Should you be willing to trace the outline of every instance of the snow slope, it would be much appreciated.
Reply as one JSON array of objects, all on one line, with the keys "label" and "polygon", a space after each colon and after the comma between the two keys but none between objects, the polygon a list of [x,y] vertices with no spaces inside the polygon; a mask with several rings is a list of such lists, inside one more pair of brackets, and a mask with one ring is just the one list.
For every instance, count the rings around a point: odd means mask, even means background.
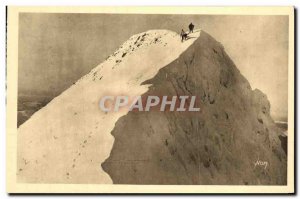
[{"label": "snow slope", "polygon": [[134,96],[141,95],[147,92],[150,85],[141,85],[141,83],[154,77],[161,68],[167,65],[177,58],[200,36],[200,29],[192,34],[190,39],[181,43],[180,36],[176,33],[165,30],[152,30],[133,36],[105,61],[79,80],[59,96],[54,99],[46,106],[37,112],[18,129],[18,165],[17,176],[18,182],[43,183],[113,183],[108,174],[103,171],[101,165],[109,155],[114,141],[111,132],[119,118],[127,113],[126,111],[106,113],[102,112],[98,106],[99,100],[103,95],[123,95]]}]

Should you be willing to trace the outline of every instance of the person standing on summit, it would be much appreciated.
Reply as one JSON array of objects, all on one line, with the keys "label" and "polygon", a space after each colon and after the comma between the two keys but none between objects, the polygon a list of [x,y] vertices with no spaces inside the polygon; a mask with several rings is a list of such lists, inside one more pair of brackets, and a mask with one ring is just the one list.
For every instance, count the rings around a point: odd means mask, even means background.
[{"label": "person standing on summit", "polygon": [[191,22],[189,25],[189,33],[191,33],[192,32],[193,34],[194,26]]}]

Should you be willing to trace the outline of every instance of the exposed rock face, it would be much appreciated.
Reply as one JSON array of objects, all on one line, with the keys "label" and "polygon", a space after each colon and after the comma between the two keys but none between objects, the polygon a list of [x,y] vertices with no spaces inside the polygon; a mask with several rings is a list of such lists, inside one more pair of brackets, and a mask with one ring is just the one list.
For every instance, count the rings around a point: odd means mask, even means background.
[{"label": "exposed rock face", "polygon": [[181,95],[197,96],[199,100],[201,111],[192,113],[184,112],[161,112],[157,111],[141,112],[130,112],[118,120],[111,134],[115,137],[113,148],[109,157],[102,165],[104,171],[108,173],[115,184],[214,184],[218,185],[227,184],[246,184],[281,185],[287,183],[287,157],[281,146],[278,129],[270,116],[270,105],[266,96],[259,90],[252,90],[248,82],[240,73],[232,61],[225,52],[223,46],[208,34],[202,31],[200,37],[177,59],[160,70],[156,76],[143,84],[153,84],[144,95],[166,95],[170,96]]}]

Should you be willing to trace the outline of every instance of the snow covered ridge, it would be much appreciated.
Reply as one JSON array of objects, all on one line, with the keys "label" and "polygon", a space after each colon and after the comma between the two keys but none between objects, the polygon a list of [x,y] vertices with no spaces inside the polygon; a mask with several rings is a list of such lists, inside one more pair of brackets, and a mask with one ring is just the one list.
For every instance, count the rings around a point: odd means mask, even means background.
[{"label": "snow covered ridge", "polygon": [[142,100],[142,96],[131,97],[127,96],[105,96],[100,99],[99,105],[100,109],[105,112],[117,111],[126,109],[129,111],[148,111],[152,110],[167,111],[175,111],[182,112],[186,111],[191,112],[196,112],[200,111],[200,108],[196,107],[196,96],[160,96],[162,97],[156,96],[148,96]]},{"label": "snow covered ridge", "polygon": [[[159,61],[163,61],[168,60],[168,58],[172,57],[172,61],[176,58],[192,44],[200,35],[200,30],[195,30],[196,33],[190,34],[190,39],[182,43],[178,34],[169,30],[150,30],[132,36],[125,42],[113,53],[107,57],[105,61],[93,69],[86,75],[80,78],[74,85],[79,83],[83,81],[83,80],[88,81],[91,79],[96,82],[96,81],[101,80],[105,77],[103,74],[108,75],[107,73],[117,73],[115,69],[119,69],[125,64],[127,69],[128,62],[135,58],[135,61],[139,60],[140,62],[135,63],[131,66],[129,68],[135,69],[135,65],[142,62],[146,65],[138,67],[142,69],[145,68],[150,64],[158,64]],[[146,55],[150,55],[149,58],[153,58],[153,62],[147,59],[138,58],[137,56]],[[152,48],[156,48],[153,51]],[[143,77],[139,77],[140,80]],[[149,62],[151,63],[144,63]]]},{"label": "snow covered ridge", "polygon": [[160,70],[172,62],[177,62],[182,53],[189,49],[200,36],[202,31],[197,30],[190,34],[191,38],[182,42],[179,34],[166,30],[150,30],[131,37],[124,43],[109,57],[76,82],[68,89],[34,114],[18,128],[18,139],[17,178],[18,182],[35,183],[92,183],[109,184],[113,182],[108,174],[102,170],[101,164],[109,157],[114,142],[114,138],[111,133],[119,119],[128,113],[128,110],[107,113],[99,110],[99,100],[104,96],[142,96],[151,89],[151,84],[145,82],[155,77]]}]

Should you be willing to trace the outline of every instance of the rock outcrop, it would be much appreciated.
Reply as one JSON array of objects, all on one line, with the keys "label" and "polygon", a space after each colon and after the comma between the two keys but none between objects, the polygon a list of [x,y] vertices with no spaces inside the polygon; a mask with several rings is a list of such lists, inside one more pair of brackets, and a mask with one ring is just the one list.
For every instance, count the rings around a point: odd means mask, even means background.
[{"label": "rock outcrop", "polygon": [[279,130],[270,116],[270,104],[265,94],[258,90],[252,90],[250,84],[240,73],[233,62],[226,53],[222,45],[202,30],[200,37],[185,51],[176,59],[166,66],[160,69],[156,76],[142,83],[150,86],[149,90],[142,96],[157,95],[179,96],[186,95],[198,97],[201,111],[192,113],[186,112],[161,112],[157,111],[141,112],[130,112],[122,117],[117,121],[112,133],[115,139],[110,156],[102,165],[104,171],[108,173],[114,184],[168,184],[237,185],[282,185],[287,183],[287,157],[281,146]]}]

